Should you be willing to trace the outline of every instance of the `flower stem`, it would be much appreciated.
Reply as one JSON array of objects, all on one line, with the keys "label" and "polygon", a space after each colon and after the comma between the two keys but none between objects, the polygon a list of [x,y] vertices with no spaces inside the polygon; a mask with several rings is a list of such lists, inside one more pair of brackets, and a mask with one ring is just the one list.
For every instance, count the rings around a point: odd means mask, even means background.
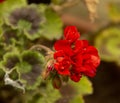
[{"label": "flower stem", "polygon": [[30,50],[36,50],[40,51],[41,49],[45,50],[48,54],[51,53],[53,53],[53,51],[49,48],[43,45],[39,44],[37,45],[35,45],[30,48]]}]

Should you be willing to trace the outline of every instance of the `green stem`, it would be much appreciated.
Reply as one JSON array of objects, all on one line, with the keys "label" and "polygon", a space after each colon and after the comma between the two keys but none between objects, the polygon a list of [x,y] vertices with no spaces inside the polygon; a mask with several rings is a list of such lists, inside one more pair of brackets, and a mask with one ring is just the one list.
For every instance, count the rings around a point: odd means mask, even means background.
[{"label": "green stem", "polygon": [[30,50],[35,50],[35,49],[39,51],[39,50],[43,49],[44,50],[48,53],[53,53],[53,51],[49,48],[43,45],[37,44],[39,45],[35,45],[30,48]]}]

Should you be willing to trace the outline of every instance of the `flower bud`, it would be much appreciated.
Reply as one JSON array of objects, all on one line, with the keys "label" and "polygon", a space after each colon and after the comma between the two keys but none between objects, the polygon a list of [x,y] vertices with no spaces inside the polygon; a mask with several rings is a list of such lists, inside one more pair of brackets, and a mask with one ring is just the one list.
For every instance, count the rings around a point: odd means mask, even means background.
[{"label": "flower bud", "polygon": [[59,89],[61,87],[62,83],[62,82],[59,76],[55,76],[52,80],[52,84],[54,88]]}]

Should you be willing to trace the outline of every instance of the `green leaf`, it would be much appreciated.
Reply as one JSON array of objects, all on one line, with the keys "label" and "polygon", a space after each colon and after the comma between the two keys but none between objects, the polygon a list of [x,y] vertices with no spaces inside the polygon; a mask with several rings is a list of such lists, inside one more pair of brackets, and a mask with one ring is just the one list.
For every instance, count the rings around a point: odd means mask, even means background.
[{"label": "green leaf", "polygon": [[71,103],[84,103],[84,100],[82,96],[77,96],[73,98],[70,102]]},{"label": "green leaf", "polygon": [[9,74],[11,75],[9,75],[12,80],[18,80],[19,78],[19,74],[16,68]]},{"label": "green leaf", "polygon": [[39,8],[35,5],[33,3],[32,5],[28,5],[24,7],[18,7],[18,8],[14,10],[10,13],[8,15],[5,19],[5,23],[11,27],[13,29],[17,29],[20,33],[21,34],[26,36],[28,38],[26,39],[34,40],[38,38],[40,38],[41,34],[41,30],[40,25],[44,21],[43,17],[44,19],[43,13],[39,12],[41,11],[37,9]]},{"label": "green leaf", "polygon": [[22,55],[22,61],[25,61],[32,65],[33,65],[38,63],[43,64],[45,60],[43,55],[40,53],[36,51],[27,50],[23,52]]},{"label": "green leaf", "polygon": [[40,89],[42,97],[37,100],[38,101],[34,103],[53,103],[61,97],[61,96],[60,92],[56,89],[54,89],[50,83],[49,83],[46,88],[44,88]]},{"label": "green leaf", "polygon": [[3,61],[0,62],[0,67],[6,71],[10,71],[15,68],[20,61],[19,59],[19,55],[15,53],[10,52],[9,54],[9,52],[7,53],[3,56]]},{"label": "green leaf", "polygon": [[47,39],[49,40],[58,39],[62,36],[62,21],[61,21],[59,16],[52,10],[50,9],[46,9],[45,13],[46,21],[44,24],[43,23],[41,27],[42,31],[41,35]]},{"label": "green leaf", "polygon": [[18,69],[20,73],[20,79],[26,82],[27,83],[26,85],[27,89],[34,89],[40,84],[41,80],[41,73],[43,68],[43,64],[45,60],[43,56],[43,55],[38,52],[34,51],[27,50],[23,52],[21,57],[22,61],[18,68]]},{"label": "green leaf", "polygon": [[31,26],[31,23],[25,20],[22,20],[22,19],[18,21],[18,27],[20,30],[24,30],[25,28],[26,31],[30,30]]},{"label": "green leaf", "polygon": [[26,6],[27,5],[27,1],[25,0],[5,0],[5,2],[1,3],[0,4],[0,14],[1,18],[3,16],[5,19],[6,17],[7,15],[8,17],[8,13],[17,8],[22,6]]},{"label": "green leaf", "polygon": [[84,76],[83,76],[79,82],[78,83],[72,82],[71,83],[71,84],[75,89],[77,91],[77,95],[81,95],[92,94],[93,90],[92,85],[88,78]]},{"label": "green leaf", "polygon": [[111,20],[115,22],[119,22],[120,20],[120,2],[115,2],[113,3],[109,3],[108,7],[109,5],[108,12]]},{"label": "green leaf", "polygon": [[42,13],[43,14],[44,14],[47,8],[47,5],[43,4],[38,4],[38,6],[37,4],[38,12]]},{"label": "green leaf", "polygon": [[[28,20],[21,20],[23,19],[19,20],[17,25],[19,26],[17,26],[20,31],[23,31],[26,37],[31,40],[34,40],[40,37],[40,33],[41,31],[40,30],[36,31],[36,32],[31,34],[30,31],[32,31],[33,31],[32,27],[32,23],[27,21]],[[39,27],[37,28],[39,29]],[[32,29],[32,30],[31,30],[31,29]]]},{"label": "green leaf", "polygon": [[5,43],[4,44],[8,46],[9,45],[14,45],[15,43],[19,43],[20,42],[20,38],[18,36],[18,31],[16,30],[14,30],[9,27],[5,26],[3,29],[4,31],[1,38],[3,40],[1,41]]},{"label": "green leaf", "polygon": [[41,37],[41,31],[39,29],[36,33],[30,34],[28,31],[24,30],[24,33],[29,40],[33,40],[37,39]]},{"label": "green leaf", "polygon": [[23,62],[19,64],[18,67],[20,73],[26,73],[31,71],[32,70],[32,66],[28,63],[27,62]]}]

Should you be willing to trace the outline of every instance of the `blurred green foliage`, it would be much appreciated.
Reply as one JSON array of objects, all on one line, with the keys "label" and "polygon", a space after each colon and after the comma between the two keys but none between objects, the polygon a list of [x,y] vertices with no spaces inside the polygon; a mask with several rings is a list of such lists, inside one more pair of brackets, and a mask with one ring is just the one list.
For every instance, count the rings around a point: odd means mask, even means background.
[{"label": "blurred green foliage", "polygon": [[118,64],[120,64],[120,59],[119,61],[120,53],[120,27],[118,26],[119,27],[115,26],[110,26],[112,27],[109,27],[105,29],[100,32],[99,33],[95,40],[95,46],[98,48],[100,56],[101,56],[102,60],[106,61],[115,62]]}]

